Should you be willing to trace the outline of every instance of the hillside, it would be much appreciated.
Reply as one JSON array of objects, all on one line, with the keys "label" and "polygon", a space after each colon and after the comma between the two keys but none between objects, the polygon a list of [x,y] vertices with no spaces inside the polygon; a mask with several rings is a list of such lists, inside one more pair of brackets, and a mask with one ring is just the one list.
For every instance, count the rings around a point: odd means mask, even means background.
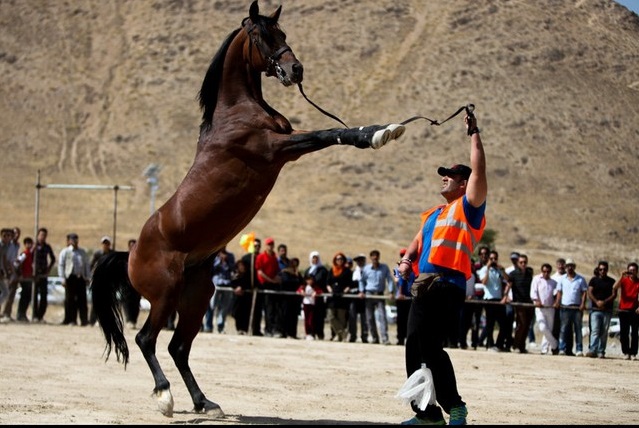
[{"label": "hillside", "polygon": [[[612,261],[614,274],[626,261],[639,259],[639,187],[635,171],[639,151],[639,17],[610,0],[471,1],[397,0],[260,0],[260,9],[265,15],[283,4],[280,22],[289,43],[305,67],[304,90],[311,99],[352,126],[401,121],[417,114],[441,120],[469,101],[475,103],[488,158],[488,228],[497,231],[497,249],[504,255],[514,249],[529,253],[534,268],[559,256],[575,258],[585,274],[600,257]],[[135,191],[118,191],[117,248],[136,235],[149,214],[149,190],[142,172],[151,163],[162,165],[156,208],[171,195],[193,161],[201,116],[196,99],[205,71],[223,39],[248,15],[249,0],[62,1],[3,0],[0,5],[0,184],[2,226],[21,226],[24,236],[33,234],[35,183],[38,169],[43,183],[134,185]],[[435,128],[422,121],[409,124],[405,136],[376,152],[336,146],[307,156],[286,166],[264,207],[246,230],[289,244],[289,253],[307,263],[307,254],[317,248],[327,262],[338,249],[350,254],[380,249],[383,261],[394,262],[398,248],[405,246],[417,231],[419,212],[441,201],[436,166],[468,161],[468,149],[460,118]],[[50,228],[50,241],[58,252],[68,231],[77,231],[82,247],[97,248],[100,235],[113,233],[113,191],[43,189],[40,193],[39,224]],[[295,87],[284,88],[273,79],[265,79],[265,99],[300,129],[321,129],[341,126],[307,104]],[[228,247],[241,254],[237,238]]]}]

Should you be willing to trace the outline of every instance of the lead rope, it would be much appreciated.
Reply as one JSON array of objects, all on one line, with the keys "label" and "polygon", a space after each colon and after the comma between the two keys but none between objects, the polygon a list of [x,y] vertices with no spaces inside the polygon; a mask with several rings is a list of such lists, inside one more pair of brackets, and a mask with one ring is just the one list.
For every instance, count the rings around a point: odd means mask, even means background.
[{"label": "lead rope", "polygon": [[345,128],[349,127],[340,119],[336,116],[326,111],[317,105],[307,97],[303,90],[303,88],[301,83],[302,82],[298,83],[298,87],[301,93],[306,100],[313,106],[322,113],[327,116],[337,121],[342,124]]}]

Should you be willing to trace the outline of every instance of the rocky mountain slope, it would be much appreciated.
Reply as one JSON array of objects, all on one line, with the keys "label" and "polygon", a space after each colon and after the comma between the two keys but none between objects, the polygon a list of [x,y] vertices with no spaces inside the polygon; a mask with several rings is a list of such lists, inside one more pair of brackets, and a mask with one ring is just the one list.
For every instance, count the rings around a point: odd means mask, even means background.
[{"label": "rocky mountain slope", "polygon": [[[401,121],[417,114],[441,120],[469,101],[475,103],[488,158],[488,227],[497,232],[496,246],[504,255],[515,249],[529,253],[534,268],[559,256],[575,258],[586,274],[599,257],[611,260],[614,269],[639,256],[639,186],[635,172],[639,146],[639,17],[611,0],[558,1],[458,0],[444,2],[430,0],[259,0],[262,13],[269,14],[282,3],[281,24],[294,51],[305,67],[304,90],[310,98],[352,126]],[[249,0],[62,1],[3,0],[0,5],[0,184],[2,226],[21,226],[24,235],[33,234],[35,182],[40,169],[42,183],[130,185],[136,190],[117,192],[117,248],[124,248],[127,238],[136,236],[150,212],[149,189],[142,172],[151,162],[162,166],[156,208],[171,195],[193,161],[201,117],[196,98],[207,67],[223,39],[248,15]],[[404,138],[376,151],[334,146],[286,165],[268,201],[246,230],[289,244],[289,254],[300,257],[305,267],[308,253],[317,248],[327,262],[338,249],[350,254],[380,249],[383,261],[394,262],[398,249],[408,243],[418,229],[418,213],[441,200],[436,166],[468,161],[468,146],[460,117],[436,128],[420,121],[409,124]],[[113,233],[113,191],[40,189],[38,223],[51,229],[51,242],[58,250],[64,243],[64,235],[71,230],[79,232],[82,246],[96,249],[100,235]],[[340,127],[308,104],[294,87],[284,88],[273,79],[265,79],[265,98],[300,130]],[[228,247],[241,254],[237,237]]]}]

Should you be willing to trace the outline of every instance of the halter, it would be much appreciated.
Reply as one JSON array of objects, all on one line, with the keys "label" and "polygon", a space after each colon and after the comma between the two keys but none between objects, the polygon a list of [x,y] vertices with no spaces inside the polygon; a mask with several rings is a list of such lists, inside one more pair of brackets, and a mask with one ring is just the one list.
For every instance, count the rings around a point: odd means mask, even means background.
[{"label": "halter", "polygon": [[[254,32],[256,25],[252,22],[250,22],[250,18],[245,18],[242,22],[242,26],[248,34],[250,45],[255,45],[259,51],[262,57],[267,62],[266,73],[267,76],[275,76],[280,80],[283,76],[283,70],[279,64],[279,60],[285,52],[290,51],[292,52],[291,48],[286,44],[285,44],[271,54],[267,47],[262,43],[260,37],[255,35]],[[252,55],[252,49],[250,49],[250,55]]]}]

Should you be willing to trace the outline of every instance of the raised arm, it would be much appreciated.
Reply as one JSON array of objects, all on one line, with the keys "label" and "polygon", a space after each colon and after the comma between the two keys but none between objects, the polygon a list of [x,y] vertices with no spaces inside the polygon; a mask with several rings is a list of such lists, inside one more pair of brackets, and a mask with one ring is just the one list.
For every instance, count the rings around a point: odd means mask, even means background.
[{"label": "raised arm", "polygon": [[481,206],[486,200],[487,192],[486,163],[485,154],[478,127],[475,115],[470,116],[466,115],[464,119],[466,126],[469,131],[473,131],[470,137],[471,146],[470,151],[470,165],[472,172],[469,178],[466,191],[466,197],[468,201],[472,206],[477,207]]}]

